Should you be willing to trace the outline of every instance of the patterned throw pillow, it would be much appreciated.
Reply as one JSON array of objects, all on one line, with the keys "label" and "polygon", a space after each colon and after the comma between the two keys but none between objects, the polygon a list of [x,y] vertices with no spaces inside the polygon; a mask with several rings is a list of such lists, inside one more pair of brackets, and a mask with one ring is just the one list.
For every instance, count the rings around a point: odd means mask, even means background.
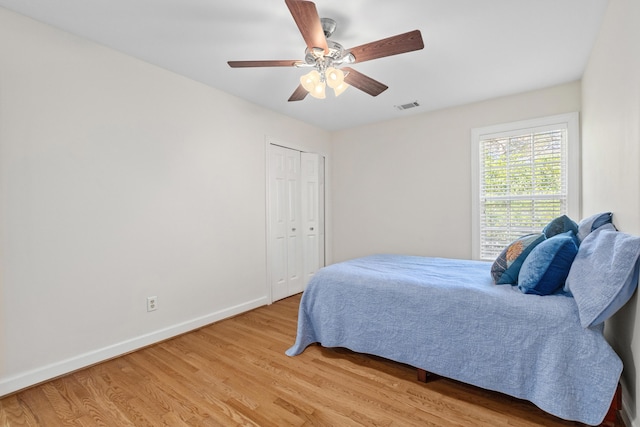
[{"label": "patterned throw pillow", "polygon": [[523,262],[534,247],[546,239],[544,233],[537,233],[524,236],[516,240],[507,246],[497,258],[494,262],[491,269],[491,274],[493,279],[496,284],[516,284],[518,279],[519,272]]}]

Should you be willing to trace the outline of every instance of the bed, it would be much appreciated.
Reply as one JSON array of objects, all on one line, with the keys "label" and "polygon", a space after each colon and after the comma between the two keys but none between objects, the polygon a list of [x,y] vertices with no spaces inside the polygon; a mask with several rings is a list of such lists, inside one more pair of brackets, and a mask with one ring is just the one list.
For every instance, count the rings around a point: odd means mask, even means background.
[{"label": "bed", "polygon": [[[285,354],[292,356],[302,353],[309,344],[316,343],[326,347],[342,347],[404,363],[428,372],[530,401],[543,410],[558,417],[591,425],[599,425],[607,413],[614,398],[622,370],[622,362],[603,336],[603,323],[587,324],[576,301],[580,292],[572,293],[568,290],[545,296],[525,294],[515,285],[497,286],[491,276],[492,262],[386,254],[368,256],[334,264],[319,270],[310,281],[301,299],[296,342]],[[598,276],[604,267],[591,261],[593,244],[586,240],[580,248],[585,251],[574,263],[599,270],[585,273]],[[624,280],[637,282],[637,255],[640,251],[640,239],[635,238],[630,272]],[[616,251],[607,247],[608,252],[615,255]],[[620,306],[627,300],[616,302]],[[628,283],[627,288],[636,289]]]}]

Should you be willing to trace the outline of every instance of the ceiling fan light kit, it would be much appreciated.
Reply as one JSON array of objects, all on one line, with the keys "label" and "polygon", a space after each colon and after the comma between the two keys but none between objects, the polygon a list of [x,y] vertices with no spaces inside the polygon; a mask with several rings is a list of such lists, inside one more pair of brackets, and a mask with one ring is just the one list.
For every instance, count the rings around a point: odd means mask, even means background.
[{"label": "ceiling fan light kit", "polygon": [[339,96],[341,94],[350,86],[344,82],[344,72],[341,70],[336,68],[330,67],[324,70],[324,67],[318,67],[300,78],[300,82],[305,90],[312,96],[319,99],[323,99],[326,97],[325,92],[326,85],[334,90],[335,96]]},{"label": "ceiling fan light kit", "polygon": [[305,75],[300,78],[300,82],[305,90],[314,97],[319,99],[323,99],[326,97],[325,92],[325,85],[323,76],[316,70],[312,70],[312,71]]},{"label": "ceiling fan light kit", "polygon": [[319,18],[315,4],[305,0],[285,0],[307,46],[305,53],[304,61],[283,60],[231,61],[227,62],[232,68],[293,66],[301,68],[314,68],[300,78],[300,84],[288,101],[300,101],[308,95],[323,100],[326,96],[326,86],[333,88],[336,97],[342,94],[350,85],[372,96],[377,96],[389,87],[349,67],[339,68],[341,66],[418,50],[424,47],[420,31],[417,30],[369,43],[346,50],[339,43],[328,39],[333,33],[338,25],[330,18]]}]

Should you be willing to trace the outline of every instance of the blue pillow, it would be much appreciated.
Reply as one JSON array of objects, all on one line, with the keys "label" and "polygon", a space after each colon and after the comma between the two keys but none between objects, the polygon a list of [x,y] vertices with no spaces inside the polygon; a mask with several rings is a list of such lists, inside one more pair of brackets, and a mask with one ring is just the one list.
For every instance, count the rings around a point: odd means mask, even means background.
[{"label": "blue pillow", "polygon": [[598,325],[614,314],[618,310],[630,299],[638,285],[638,260],[640,256],[640,238],[616,231],[614,227],[610,225],[599,229],[589,234],[582,242],[566,281],[565,289],[572,293],[577,305],[581,324],[585,328]]},{"label": "blue pillow", "polygon": [[518,280],[518,275],[522,264],[533,248],[546,239],[543,233],[537,234],[530,234],[522,237],[509,244],[496,259],[492,265],[491,272],[493,279],[496,284],[516,284]]},{"label": "blue pillow", "polygon": [[568,231],[573,231],[577,236],[578,230],[578,224],[565,215],[563,215],[556,218],[544,227],[543,232],[545,234],[546,238],[550,238],[556,235],[564,233]]},{"label": "blue pillow", "polygon": [[520,270],[518,278],[518,287],[524,294],[549,295],[554,293],[562,288],[569,273],[573,261],[578,251],[578,241],[573,230],[556,235],[542,242],[533,249],[524,261]]},{"label": "blue pillow", "polygon": [[604,213],[599,213],[586,218],[580,221],[578,225],[578,230],[577,235],[579,240],[582,241],[587,237],[587,235],[606,224],[612,224],[612,212],[606,212]]}]

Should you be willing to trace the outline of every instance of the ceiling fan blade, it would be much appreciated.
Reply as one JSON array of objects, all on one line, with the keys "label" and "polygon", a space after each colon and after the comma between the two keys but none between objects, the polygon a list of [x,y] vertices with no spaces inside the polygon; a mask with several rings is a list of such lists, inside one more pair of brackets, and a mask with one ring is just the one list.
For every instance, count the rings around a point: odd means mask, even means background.
[{"label": "ceiling fan blade", "polygon": [[304,99],[308,93],[308,91],[300,84],[296,89],[288,100],[290,102],[295,101],[299,101]]},{"label": "ceiling fan blade", "polygon": [[299,0],[284,0],[290,11],[309,50],[311,51],[315,48],[320,48],[324,50],[324,54],[329,52],[327,43],[321,23],[315,4],[311,1]]},{"label": "ceiling fan blade", "polygon": [[292,67],[302,63],[302,61],[298,60],[256,60],[254,61],[228,61],[229,66],[233,68],[256,67]]},{"label": "ceiling fan blade", "polygon": [[374,97],[385,91],[389,87],[349,67],[341,67],[342,71],[346,73],[344,80],[346,83]]},{"label": "ceiling fan blade", "polygon": [[419,30],[409,32],[361,45],[348,50],[355,58],[354,63],[357,63],[379,58],[400,54],[422,49],[424,45],[421,34]]}]

